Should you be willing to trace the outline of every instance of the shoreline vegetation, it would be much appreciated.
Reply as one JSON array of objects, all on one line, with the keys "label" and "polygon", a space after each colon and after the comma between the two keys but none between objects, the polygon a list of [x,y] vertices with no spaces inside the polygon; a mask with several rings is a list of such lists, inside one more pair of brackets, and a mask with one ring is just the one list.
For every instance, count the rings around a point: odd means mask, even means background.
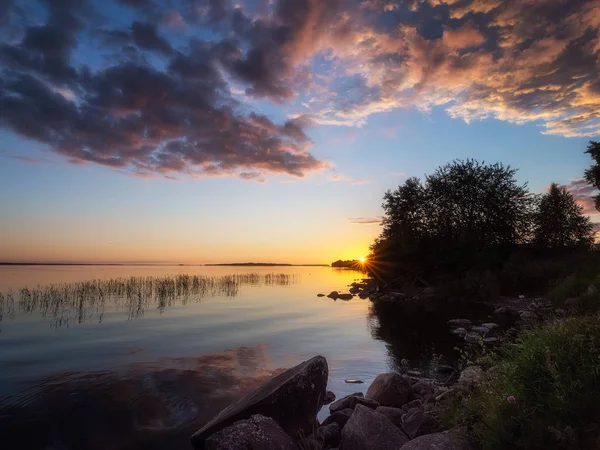
[{"label": "shoreline vegetation", "polygon": [[0,266],[163,266],[186,267],[217,267],[221,266],[226,267],[308,267],[331,267],[327,264],[299,264],[250,262],[240,263],[191,264],[164,263],[59,263],[37,262],[0,262]]}]

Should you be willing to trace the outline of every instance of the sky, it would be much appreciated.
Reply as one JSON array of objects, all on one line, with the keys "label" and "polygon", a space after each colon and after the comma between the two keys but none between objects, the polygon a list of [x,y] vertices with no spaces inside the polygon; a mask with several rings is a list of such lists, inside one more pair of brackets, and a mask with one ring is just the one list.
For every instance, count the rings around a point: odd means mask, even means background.
[{"label": "sky", "polygon": [[540,193],[553,181],[572,191],[587,213],[593,214],[592,190],[580,178],[591,161],[584,153],[588,142],[600,136],[600,0],[239,0],[3,0],[0,7],[0,261],[75,262],[212,263],[252,261],[298,263],[322,263],[363,257],[380,230],[382,195],[412,176],[422,177],[451,160],[471,158],[518,167],[518,180]]}]

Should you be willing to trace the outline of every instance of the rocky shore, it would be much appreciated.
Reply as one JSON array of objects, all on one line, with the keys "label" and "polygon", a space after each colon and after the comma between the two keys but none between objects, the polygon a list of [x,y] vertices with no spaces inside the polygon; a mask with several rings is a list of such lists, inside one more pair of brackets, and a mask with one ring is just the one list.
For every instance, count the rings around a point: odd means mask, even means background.
[{"label": "rocky shore", "polygon": [[[452,388],[434,380],[421,379],[393,372],[380,374],[364,393],[358,392],[336,400],[333,392],[327,391],[328,367],[326,359],[321,356],[315,356],[270,380],[264,385],[224,410],[192,436],[191,441],[195,450],[224,450],[261,449],[297,450],[318,449],[373,450],[464,450],[464,446],[451,431],[443,431],[438,418],[438,404],[445,397],[460,390],[472,389],[477,374],[471,369],[464,371]],[[330,415],[320,424],[317,419],[317,414],[322,407],[329,404]]]}]

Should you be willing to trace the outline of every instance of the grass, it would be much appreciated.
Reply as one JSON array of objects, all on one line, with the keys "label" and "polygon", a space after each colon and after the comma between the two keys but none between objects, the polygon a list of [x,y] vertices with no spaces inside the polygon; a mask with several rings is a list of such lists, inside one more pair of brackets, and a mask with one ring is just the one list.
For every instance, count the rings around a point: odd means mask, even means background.
[{"label": "grass", "polygon": [[[503,347],[496,356],[493,367],[480,387],[464,401],[445,405],[442,411],[442,417],[447,427],[458,426],[466,430],[466,434],[476,447],[486,449],[600,449],[600,316],[594,315],[585,317],[573,317],[562,322],[550,323],[522,333],[520,345]],[[515,403],[508,402],[509,396],[514,396]]]},{"label": "grass", "polygon": [[275,285],[282,286],[296,283],[299,276],[282,273],[244,273],[222,276],[184,275],[169,275],[161,277],[140,277],[101,279],[72,283],[53,284],[31,288],[25,287],[18,290],[16,295],[11,291],[5,294],[0,293],[0,322],[6,314],[9,318],[14,317],[16,311],[22,313],[40,312],[44,318],[49,317],[53,318],[55,326],[68,325],[73,319],[79,324],[96,316],[102,322],[106,301],[114,302],[119,310],[127,311],[129,320],[142,316],[147,309],[155,306],[161,312],[167,307],[193,301],[197,302],[204,298],[218,296],[233,297],[237,295],[242,285]]}]

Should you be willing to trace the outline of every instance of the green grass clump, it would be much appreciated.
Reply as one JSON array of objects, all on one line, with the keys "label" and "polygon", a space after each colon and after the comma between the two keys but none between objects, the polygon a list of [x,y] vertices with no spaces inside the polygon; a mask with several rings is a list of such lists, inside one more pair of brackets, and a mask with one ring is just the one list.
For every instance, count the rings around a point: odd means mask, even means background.
[{"label": "green grass clump", "polygon": [[446,405],[441,414],[447,426],[460,426],[477,447],[487,449],[600,449],[600,316],[594,316],[571,318],[566,321],[548,324],[523,333],[519,346],[505,347],[499,353],[496,360],[497,364],[489,371],[484,383],[465,400]]}]

